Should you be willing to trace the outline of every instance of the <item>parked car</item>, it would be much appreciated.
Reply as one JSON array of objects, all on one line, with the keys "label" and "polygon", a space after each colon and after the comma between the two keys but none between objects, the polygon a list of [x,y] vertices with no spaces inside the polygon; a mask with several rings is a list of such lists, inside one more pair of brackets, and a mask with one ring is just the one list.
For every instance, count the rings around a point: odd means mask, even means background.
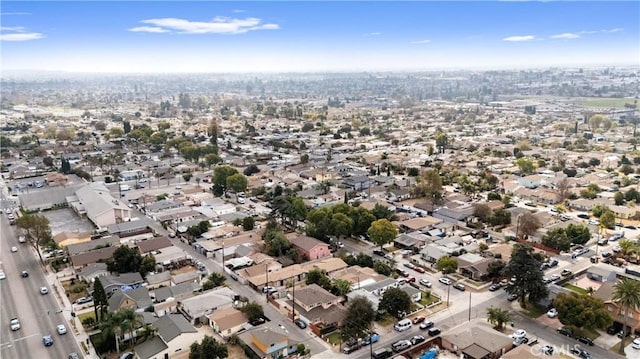
[{"label": "parked car", "polygon": [[452,283],[452,282],[449,278],[443,277],[442,277],[438,279],[439,282],[446,285],[451,285]]},{"label": "parked car", "polygon": [[413,269],[416,267],[411,263],[407,263],[409,262],[403,264],[406,268]]},{"label": "parked car", "polygon": [[498,284],[493,284],[489,287],[489,291],[496,291],[500,289],[502,287]]},{"label": "parked car", "polygon": [[552,346],[548,345],[547,345],[540,347],[540,351],[541,353],[546,355],[549,356],[553,355],[554,350]]},{"label": "parked car", "polygon": [[434,326],[434,322],[430,321],[422,321],[424,322],[420,323],[419,328],[422,330],[426,330],[432,328]]},{"label": "parked car", "polygon": [[563,276],[568,276],[572,274],[572,271],[565,269],[561,272],[562,277]]},{"label": "parked car", "polygon": [[411,347],[412,345],[411,341],[407,340],[400,340],[392,344],[392,350],[395,352],[399,352],[407,349]]},{"label": "parked car", "polygon": [[557,332],[562,335],[569,336],[567,337],[572,337],[573,335],[573,333],[571,329],[566,327],[562,327],[562,328],[557,329]]},{"label": "parked car", "polygon": [[425,271],[422,267],[416,266],[415,265],[414,269],[416,272],[421,273],[425,273]]},{"label": "parked car", "polygon": [[431,336],[436,336],[440,334],[441,332],[441,330],[440,329],[436,327],[433,327],[428,330],[428,335]]},{"label": "parked car", "polygon": [[380,340],[380,336],[379,334],[374,332],[370,335],[366,336],[363,340],[363,345],[369,345],[377,342]]},{"label": "parked car", "polygon": [[25,278],[29,276],[29,273],[25,270],[24,269],[21,273],[21,277]]},{"label": "parked car", "polygon": [[304,321],[300,319],[296,319],[294,322],[300,329],[304,329],[308,326],[307,325]]},{"label": "parked car", "polygon": [[425,286],[425,287],[430,288],[432,287],[432,283],[428,280],[423,278],[424,279],[420,279],[419,283]]},{"label": "parked car", "polygon": [[550,276],[550,280],[553,281],[555,281],[561,278],[562,277],[558,274],[554,274]]},{"label": "parked car", "polygon": [[553,308],[552,308],[547,312],[547,316],[550,318],[554,318],[558,316],[558,312],[557,309]]},{"label": "parked car", "polygon": [[87,297],[82,297],[77,299],[76,302],[76,304],[84,304],[92,301],[93,300],[92,296],[85,296]]},{"label": "parked car", "polygon": [[415,317],[412,321],[413,324],[416,324],[424,322],[426,318],[423,316],[417,316],[419,317]]},{"label": "parked car", "polygon": [[635,349],[640,349],[640,338],[635,338],[632,342],[632,348]]},{"label": "parked car", "polygon": [[513,343],[511,343],[515,346],[519,346],[519,345],[528,343],[529,339],[525,336],[526,337],[521,337],[514,339]]},{"label": "parked car", "polygon": [[575,355],[582,359],[589,359],[591,358],[590,353],[583,349],[578,345],[576,345],[569,351]]},{"label": "parked car", "polygon": [[401,276],[407,278],[405,277],[409,277],[409,273],[402,269],[398,269],[400,268],[396,269],[396,273]]},{"label": "parked car", "polygon": [[527,333],[524,329],[518,329],[512,334],[512,338],[516,339],[519,338],[526,337]]},{"label": "parked car", "polygon": [[412,345],[416,345],[425,341],[426,340],[424,336],[420,335],[414,335],[410,340],[410,341]]},{"label": "parked car", "polygon": [[594,343],[592,339],[585,336],[581,336],[577,338],[578,341],[582,343],[586,344],[590,346],[594,346]]},{"label": "parked car", "polygon": [[508,301],[516,301],[514,300],[518,299],[518,294],[514,294],[516,293],[512,294],[509,294],[509,296],[507,298]]},{"label": "parked car", "polygon": [[464,291],[466,290],[465,286],[461,283],[457,283],[453,285],[453,288],[458,289],[456,290]]},{"label": "parked car", "polygon": [[40,293],[41,295],[45,295],[48,294],[49,290],[48,292],[48,288],[43,286],[43,287],[40,288]]},{"label": "parked car", "polygon": [[67,333],[67,330],[65,326],[61,324],[57,326],[56,329],[59,335],[63,335]]},{"label": "parked car", "polygon": [[378,249],[374,249],[376,250],[373,250],[373,254],[383,257],[384,257],[386,253],[383,251]]},{"label": "parked car", "polygon": [[549,266],[552,267],[554,267],[558,265],[559,264],[558,260],[554,259],[553,259],[549,262]]}]

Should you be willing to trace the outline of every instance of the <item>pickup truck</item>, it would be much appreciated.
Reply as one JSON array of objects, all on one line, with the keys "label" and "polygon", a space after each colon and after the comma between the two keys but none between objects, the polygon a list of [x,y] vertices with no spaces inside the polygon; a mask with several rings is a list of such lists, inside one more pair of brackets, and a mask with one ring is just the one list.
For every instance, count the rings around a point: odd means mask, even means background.
[{"label": "pickup truck", "polygon": [[364,345],[364,341],[362,339],[359,339],[355,340],[351,340],[344,345],[346,346],[342,349],[344,354],[349,354],[359,349]]}]

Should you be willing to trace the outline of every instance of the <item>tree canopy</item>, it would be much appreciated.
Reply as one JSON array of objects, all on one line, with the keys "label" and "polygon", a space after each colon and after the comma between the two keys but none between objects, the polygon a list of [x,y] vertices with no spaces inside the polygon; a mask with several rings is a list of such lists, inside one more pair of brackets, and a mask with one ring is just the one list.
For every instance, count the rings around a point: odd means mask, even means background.
[{"label": "tree canopy", "polygon": [[511,258],[504,270],[504,275],[511,277],[515,277],[515,283],[507,285],[506,291],[511,294],[518,294],[521,306],[525,307],[527,302],[536,302],[541,299],[546,298],[548,294],[548,287],[542,282],[543,273],[540,268],[542,263],[542,255],[534,251],[533,247],[520,243],[515,243],[513,249]]},{"label": "tree canopy", "polygon": [[446,274],[454,273],[457,269],[458,267],[458,263],[456,259],[451,257],[443,256],[444,257],[440,257],[436,263],[436,268],[443,273]]},{"label": "tree canopy", "polygon": [[367,334],[375,317],[375,311],[371,302],[363,296],[358,296],[349,301],[349,305],[347,309],[347,313],[342,326],[342,339],[346,341],[352,338],[357,338],[362,337]]},{"label": "tree canopy", "polygon": [[220,343],[216,341],[213,337],[207,335],[206,334],[201,343],[195,342],[191,344],[190,348],[189,359],[220,359],[228,357],[228,352],[227,347],[224,343]]},{"label": "tree canopy", "polygon": [[52,247],[56,247],[56,245],[51,234],[51,230],[49,225],[49,221],[45,216],[36,214],[25,214],[16,219],[16,225],[24,236],[26,240],[36,251],[41,262],[43,262],[41,248],[47,246]]},{"label": "tree canopy", "polygon": [[611,317],[605,307],[603,301],[599,299],[586,294],[568,293],[559,293],[552,303],[558,312],[558,318],[562,324],[575,326],[580,328],[595,329],[603,329],[610,325],[612,321]]},{"label": "tree canopy", "polygon": [[397,234],[397,229],[393,223],[386,219],[379,219],[372,223],[368,231],[371,241],[382,248],[383,245],[390,243],[396,238]]},{"label": "tree canopy", "polygon": [[386,289],[379,303],[378,308],[379,310],[383,310],[394,317],[400,319],[404,314],[408,313],[410,309],[412,304],[411,299],[407,293],[398,288],[392,288],[394,287]]}]

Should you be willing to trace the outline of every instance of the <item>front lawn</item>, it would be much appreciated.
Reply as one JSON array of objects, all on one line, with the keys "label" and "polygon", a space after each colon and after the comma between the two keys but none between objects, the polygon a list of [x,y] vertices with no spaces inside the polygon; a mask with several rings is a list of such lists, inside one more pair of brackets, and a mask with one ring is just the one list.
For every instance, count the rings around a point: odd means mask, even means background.
[{"label": "front lawn", "polygon": [[331,333],[325,337],[328,342],[333,345],[339,345],[340,343],[340,334],[338,331],[334,331],[336,332]]},{"label": "front lawn", "polygon": [[564,287],[575,292],[579,294],[588,294],[588,292],[587,290],[577,286],[570,284],[565,284]]},{"label": "front lawn", "polygon": [[526,310],[526,314],[530,317],[532,318],[536,318],[546,313],[547,309],[543,306],[531,303],[527,303]]},{"label": "front lawn", "polygon": [[395,319],[393,316],[389,315],[385,315],[383,319],[378,321],[378,323],[379,325],[385,327],[394,324],[396,320]]},{"label": "front lawn", "polygon": [[422,293],[422,297],[419,303],[424,306],[426,307],[427,306],[438,301],[439,299],[429,291],[423,291]]}]

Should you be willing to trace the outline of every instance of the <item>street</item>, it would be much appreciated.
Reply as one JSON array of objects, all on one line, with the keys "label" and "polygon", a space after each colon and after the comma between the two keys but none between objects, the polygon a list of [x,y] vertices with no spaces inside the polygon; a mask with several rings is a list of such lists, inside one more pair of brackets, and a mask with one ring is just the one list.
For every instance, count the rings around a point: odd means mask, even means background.
[{"label": "street", "polygon": [[[5,214],[1,214],[0,223],[0,257],[2,270],[6,275],[6,279],[0,281],[1,302],[0,307],[0,312],[2,320],[0,334],[0,357],[7,358],[66,358],[72,352],[77,352],[82,358],[82,353],[77,344],[71,327],[65,320],[62,312],[56,300],[54,290],[48,286],[41,266],[38,262],[37,256],[27,244],[20,244],[14,232],[16,226],[10,226]],[[21,325],[21,329],[14,331],[10,331],[9,320],[15,317],[19,318]],[[44,347],[42,340],[43,335],[51,335],[54,343],[51,347]],[[64,324],[69,332],[64,335],[59,335],[56,331],[56,325]],[[38,289],[43,286],[49,287],[49,294],[41,295]],[[20,274],[24,270],[28,271],[30,277],[22,278]],[[8,249],[15,245],[19,250],[14,253]]]}]

